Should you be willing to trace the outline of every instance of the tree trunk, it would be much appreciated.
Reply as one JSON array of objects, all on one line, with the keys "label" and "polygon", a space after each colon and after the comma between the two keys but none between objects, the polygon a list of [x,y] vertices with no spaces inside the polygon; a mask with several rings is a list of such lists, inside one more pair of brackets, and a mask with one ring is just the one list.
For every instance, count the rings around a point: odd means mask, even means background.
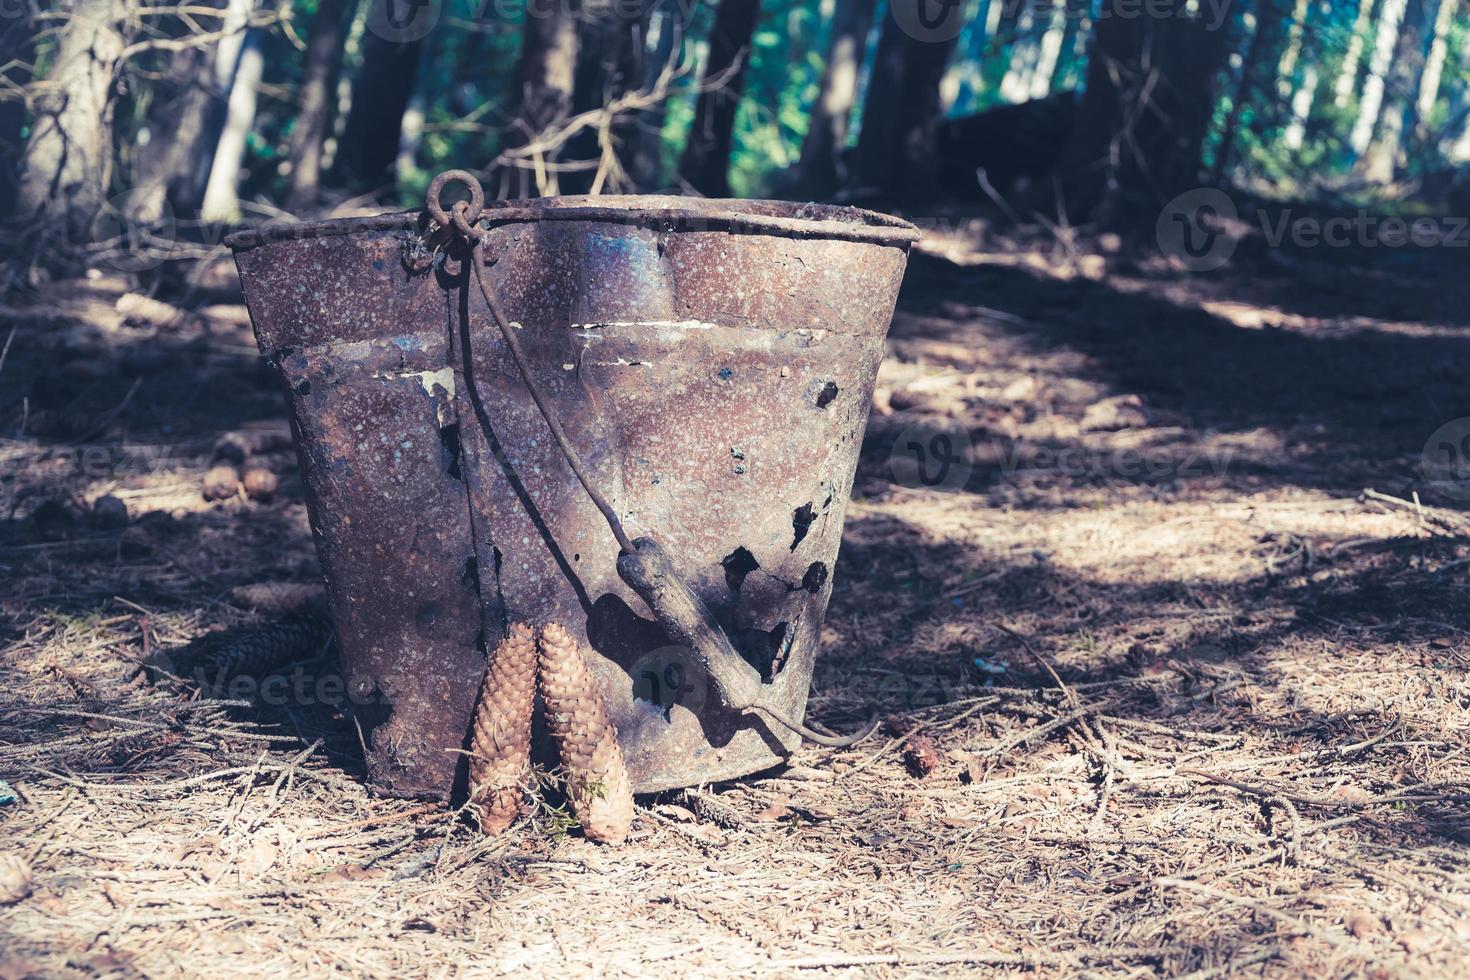
[{"label": "tree trunk", "polygon": [[986,39],[993,39],[996,46],[1011,46],[1017,42],[1019,22],[1026,8],[1028,0],[996,0],[987,12]]},{"label": "tree trunk", "polygon": [[[526,147],[547,130],[566,119],[571,107],[579,42],[577,8],[565,3],[554,3],[544,16],[528,8],[514,80],[511,120],[502,130],[501,151]],[[499,197],[504,198],[522,198],[559,192],[557,172],[538,165],[534,170],[516,166],[508,166],[501,169]],[[552,152],[536,159],[538,163],[555,163],[556,153]]]},{"label": "tree trunk", "polygon": [[1360,157],[1368,151],[1382,109],[1385,86],[1385,77],[1390,67],[1406,5],[1406,0],[1383,0],[1383,7],[1379,20],[1367,77],[1364,81],[1357,115],[1349,139],[1353,152]]},{"label": "tree trunk", "polygon": [[1437,6],[1437,14],[1434,19],[1431,42],[1421,78],[1416,107],[1417,122],[1415,136],[1421,143],[1427,143],[1432,139],[1427,127],[1438,97],[1448,46],[1448,36],[1458,4],[1458,0],[1430,0],[1431,7]]},{"label": "tree trunk", "polygon": [[915,10],[924,11],[924,0],[893,0],[884,23],[865,99],[858,145],[854,153],[853,183],[866,192],[871,190],[883,197],[912,204],[930,200],[938,194],[937,128],[941,117],[940,85],[959,33],[957,20],[962,4],[951,7],[945,22],[925,22],[926,12],[915,19]]},{"label": "tree trunk", "polygon": [[1447,155],[1449,160],[1453,163],[1460,164],[1470,162],[1470,112],[1467,112],[1463,118],[1460,133],[1451,146]]},{"label": "tree trunk", "polygon": [[1068,33],[1064,46],[1063,73],[1060,84],[1069,89],[1080,89],[1085,76],[1089,40],[1093,31],[1093,23],[1089,13],[1084,10],[1068,15]]},{"label": "tree trunk", "polygon": [[204,87],[207,91],[202,130],[197,139],[197,152],[192,155],[187,174],[181,176],[174,195],[177,206],[183,211],[193,213],[200,211],[212,170],[213,158],[229,113],[228,104],[241,54],[249,34],[246,24],[258,0],[227,0],[222,30],[227,32],[213,48],[212,73]]},{"label": "tree trunk", "polygon": [[287,202],[288,209],[298,212],[308,211],[315,207],[318,198],[322,166],[323,143],[328,127],[345,34],[349,21],[346,0],[320,0],[312,25],[307,49],[302,82],[298,97],[298,111],[291,136],[289,152],[292,165]]},{"label": "tree trunk", "polygon": [[411,99],[403,115],[400,130],[400,142],[394,166],[395,179],[400,183],[417,167],[417,155],[421,147],[426,120],[426,102],[422,94],[414,94]]},{"label": "tree trunk", "polygon": [[[0,102],[0,220],[10,220],[16,213],[24,142],[23,135],[26,118],[26,106],[24,100],[16,98]],[[29,15],[29,7],[23,7],[16,14],[0,22],[0,76],[6,87],[18,92],[31,85],[31,66],[34,61],[33,27]]]},{"label": "tree trunk", "polygon": [[1111,223],[1126,213],[1128,203],[1148,208],[1198,184],[1201,149],[1214,109],[1216,76],[1225,59],[1229,32],[1219,25],[1212,30],[1200,16],[1187,16],[1185,0],[1166,0],[1150,5],[1158,16],[1138,16],[1129,0],[1104,0],[1125,5],[1117,11],[1104,10],[1095,27],[1086,87],[1078,125],[1059,165],[1068,217]]},{"label": "tree trunk", "polygon": [[19,213],[58,223],[65,237],[76,242],[84,238],[107,198],[112,165],[113,76],[125,44],[115,25],[123,12],[113,0],[78,0],[61,29],[55,57],[45,78],[32,84],[34,117],[26,149],[18,196]]},{"label": "tree trunk", "polygon": [[[641,2],[635,8],[623,0],[596,0],[595,4],[584,1],[579,43],[581,55],[574,74],[572,115],[599,109],[636,90],[643,77],[645,41],[649,4]],[[636,130],[637,114],[629,112],[616,117],[605,135],[592,128],[582,130],[569,142],[563,156],[566,160],[597,164],[603,160],[601,137],[612,141],[615,155],[627,156],[626,147]],[[567,172],[561,181],[563,193],[580,194],[605,190],[616,192],[626,189],[629,183],[620,158],[610,173],[600,166]]]},{"label": "tree trunk", "polygon": [[1300,150],[1304,143],[1307,123],[1310,117],[1319,81],[1318,71],[1315,64],[1309,63],[1304,67],[1302,80],[1292,97],[1292,118],[1283,135],[1284,144],[1289,150]]},{"label": "tree trunk", "polygon": [[800,155],[798,185],[802,196],[828,198],[844,181],[846,176],[842,156],[847,142],[852,112],[856,102],[858,83],[866,53],[867,41],[877,4],[876,0],[838,0],[839,6],[833,22],[831,41],[818,95],[810,111],[808,128]]},{"label": "tree trunk", "polygon": [[[1008,0],[976,0],[974,14],[966,31],[957,39],[956,47],[941,83],[942,113],[946,116],[956,114],[956,106],[960,106],[958,114],[971,114],[977,95],[985,89],[983,63],[989,51],[988,41],[994,36],[989,26],[999,19],[999,9],[1007,4]],[[1070,24],[1075,25],[1076,18],[1068,18]]]},{"label": "tree trunk", "polygon": [[[395,186],[395,165],[400,147],[402,119],[413,93],[423,39],[399,40],[373,29],[371,16],[368,28],[362,35],[362,63],[353,84],[350,110],[335,162],[343,184],[358,193],[381,193]],[[397,0],[371,0],[376,3],[393,3]]]},{"label": "tree trunk", "polygon": [[1296,0],[1291,16],[1285,47],[1281,55],[1277,68],[1278,90],[1282,98],[1289,98],[1294,90],[1289,83],[1293,80],[1305,40],[1305,23],[1309,15],[1310,7],[1310,0]]},{"label": "tree trunk", "polygon": [[1050,21],[1040,41],[1036,64],[1032,76],[1028,95],[1030,99],[1041,99],[1051,94],[1070,19],[1066,3],[1059,0],[1052,2]]},{"label": "tree trunk", "polygon": [[729,196],[728,170],[735,116],[742,96],[751,40],[760,10],[759,0],[721,0],[709,40],[709,53],[704,78],[708,81],[729,73],[722,85],[700,93],[680,169],[680,180],[707,198]]},{"label": "tree trunk", "polygon": [[[236,32],[214,43],[195,46],[171,53],[167,76],[155,84],[147,124],[148,141],[139,151],[127,208],[131,219],[148,225],[162,219],[171,204],[175,212],[193,213],[199,207],[213,152],[224,119],[229,90],[250,5],[239,0],[228,4],[221,0],[204,0],[205,5],[222,10],[219,30]],[[196,29],[180,17],[171,24],[173,35],[186,38]],[[218,64],[225,57],[229,63]]]},{"label": "tree trunk", "polygon": [[1470,43],[1462,43],[1460,62],[1460,74],[1461,82],[1454,106],[1450,114],[1451,121],[1458,120],[1458,132],[1451,132],[1446,138],[1449,143],[1447,150],[1448,159],[1453,163],[1464,163],[1470,160]]},{"label": "tree trunk", "polygon": [[1371,182],[1385,183],[1392,180],[1399,167],[1405,134],[1414,130],[1408,118],[1417,100],[1420,80],[1425,63],[1425,0],[1406,0],[1388,77],[1380,78],[1379,90],[1383,97],[1375,134],[1368,148],[1363,169],[1364,178]]},{"label": "tree trunk", "polygon": [[1037,28],[1034,13],[1034,2],[1027,1],[1022,4],[1015,30],[1016,38],[1010,50],[1007,71],[1001,82],[1000,96],[1003,101],[1014,104],[1026,100],[1030,76],[1036,60],[1038,47],[1036,34]]},{"label": "tree trunk", "polygon": [[[641,90],[652,92],[665,72],[673,72],[687,25],[681,15],[679,0],[657,0],[648,19]],[[666,119],[667,99],[652,106],[640,115],[629,141],[630,175],[638,190],[646,193],[664,187],[662,156],[663,152],[662,131]]]},{"label": "tree trunk", "polygon": [[201,209],[201,218],[206,222],[233,223],[240,219],[238,187],[246,150],[247,140],[255,119],[259,84],[263,76],[265,31],[260,28],[252,28],[247,31],[240,53],[229,96],[226,120],[215,151]]},{"label": "tree trunk", "polygon": [[[1255,10],[1256,22],[1248,45],[1242,57],[1240,73],[1222,129],[1211,176],[1213,184],[1220,184],[1233,159],[1241,114],[1247,103],[1262,104],[1259,100],[1270,97],[1262,78],[1262,64],[1265,53],[1274,48],[1282,26],[1282,0],[1261,0]],[[1269,81],[1274,83],[1277,74],[1273,69]]]},{"label": "tree trunk", "polygon": [[1350,102],[1356,89],[1359,68],[1367,38],[1372,28],[1375,0],[1360,0],[1347,52],[1342,63],[1334,87],[1334,105],[1338,108],[1345,108]]},{"label": "tree trunk", "polygon": [[134,188],[128,196],[129,215],[146,225],[160,220],[166,212],[170,201],[187,194],[198,156],[202,152],[213,96],[211,84],[213,50],[209,47],[195,47],[174,53],[170,60],[169,78],[156,84],[148,122],[148,142],[138,153]]}]

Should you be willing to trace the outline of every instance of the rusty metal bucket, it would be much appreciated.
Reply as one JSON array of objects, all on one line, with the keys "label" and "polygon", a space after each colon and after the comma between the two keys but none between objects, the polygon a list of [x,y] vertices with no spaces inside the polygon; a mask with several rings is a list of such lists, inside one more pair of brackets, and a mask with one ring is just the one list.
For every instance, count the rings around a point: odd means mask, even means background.
[{"label": "rusty metal bucket", "polygon": [[[638,793],[745,775],[778,763],[799,740],[792,730],[731,706],[711,684],[701,657],[676,641],[618,572],[619,546],[553,440],[469,273],[474,253],[416,212],[249,231],[230,237],[258,341],[286,386],[313,528],[336,619],[347,686],[366,737],[370,781],[393,795],[446,797],[463,777],[463,745],[487,652],[512,622],[559,623],[587,642]],[[761,700],[798,719],[803,713],[870,398],[914,228],[896,219],[851,208],[660,197],[603,197],[491,203],[478,218],[485,279],[519,338],[528,366],[623,526],[661,541],[681,577],[761,680]]]}]

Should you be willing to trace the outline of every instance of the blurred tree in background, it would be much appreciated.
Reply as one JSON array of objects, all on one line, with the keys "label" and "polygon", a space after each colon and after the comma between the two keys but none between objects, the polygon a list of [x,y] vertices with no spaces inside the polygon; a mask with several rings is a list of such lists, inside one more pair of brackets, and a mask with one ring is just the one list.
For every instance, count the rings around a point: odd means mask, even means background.
[{"label": "blurred tree in background", "polygon": [[1292,199],[1417,200],[1434,206],[1463,194],[1470,157],[1470,5],[1455,0],[726,0],[12,0],[0,22],[0,198],[7,246],[34,266],[175,239],[213,245],[227,225],[417,203],[432,173],[451,166],[480,171],[501,196],[638,191],[844,200],[902,209],[968,208],[1110,223],[1148,215],[1179,190],[1208,183]]}]

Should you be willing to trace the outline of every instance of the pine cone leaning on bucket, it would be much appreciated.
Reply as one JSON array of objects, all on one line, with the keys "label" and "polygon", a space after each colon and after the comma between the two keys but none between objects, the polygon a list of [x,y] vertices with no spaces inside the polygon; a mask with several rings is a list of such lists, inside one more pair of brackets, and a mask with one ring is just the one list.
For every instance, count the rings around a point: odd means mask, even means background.
[{"label": "pine cone leaning on bucket", "polygon": [[540,638],[540,686],[550,730],[558,745],[567,782],[567,790],[572,809],[589,839],[610,844],[623,843],[631,827],[633,808],[631,787],[615,728],[608,717],[606,707],[579,644],[565,629],[554,623],[543,628]]},{"label": "pine cone leaning on bucket", "polygon": [[473,723],[469,763],[470,807],[483,833],[497,835],[509,827],[519,812],[530,762],[531,719],[534,703],[537,659],[535,633],[527,624],[515,624],[491,656]]}]

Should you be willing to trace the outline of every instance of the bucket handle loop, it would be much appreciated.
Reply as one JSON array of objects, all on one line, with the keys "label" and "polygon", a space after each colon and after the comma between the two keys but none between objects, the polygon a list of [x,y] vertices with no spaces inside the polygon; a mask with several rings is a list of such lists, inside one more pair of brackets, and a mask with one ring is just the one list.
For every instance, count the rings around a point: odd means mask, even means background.
[{"label": "bucket handle loop", "polygon": [[[859,731],[849,736],[834,736],[812,730],[763,700],[765,689],[758,672],[737,651],[704,602],[680,577],[669,557],[653,538],[630,539],[610,503],[597,489],[552,406],[532,374],[515,330],[484,278],[486,232],[473,226],[484,211],[484,192],[475,176],[463,170],[448,170],[435,177],[427,191],[426,209],[441,229],[453,228],[472,248],[471,266],[475,281],[532,398],[568,465],[608,524],[621,550],[616,566],[619,576],[638,594],[672,638],[691,649],[709,675],[722,702],[736,711],[756,711],[813,742],[832,747],[847,747],[869,736],[877,728],[877,714]],[[469,202],[459,201],[446,213],[440,196],[449,183],[461,183],[471,192]]]},{"label": "bucket handle loop", "polygon": [[[483,189],[476,178],[465,170],[448,170],[439,174],[432,180],[426,193],[426,207],[434,221],[443,229],[453,227],[469,241],[480,236],[473,226],[483,213],[485,201]],[[442,203],[443,188],[456,182],[465,187],[471,196],[468,202],[457,202],[452,209],[453,213],[446,212]]]}]

